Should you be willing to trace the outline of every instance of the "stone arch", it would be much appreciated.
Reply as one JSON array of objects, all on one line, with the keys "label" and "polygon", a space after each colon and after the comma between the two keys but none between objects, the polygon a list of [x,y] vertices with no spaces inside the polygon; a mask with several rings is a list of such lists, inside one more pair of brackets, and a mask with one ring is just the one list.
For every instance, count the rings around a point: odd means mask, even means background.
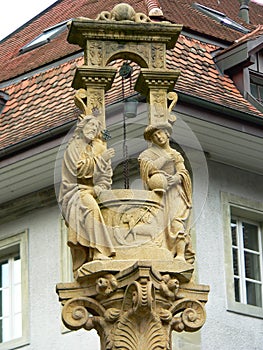
[{"label": "stone arch", "polygon": [[148,68],[149,66],[149,60],[144,56],[137,53],[139,52],[124,50],[119,50],[118,52],[114,52],[106,58],[106,65],[107,65],[111,62],[117,59],[131,60],[132,61],[139,65],[142,68]]}]

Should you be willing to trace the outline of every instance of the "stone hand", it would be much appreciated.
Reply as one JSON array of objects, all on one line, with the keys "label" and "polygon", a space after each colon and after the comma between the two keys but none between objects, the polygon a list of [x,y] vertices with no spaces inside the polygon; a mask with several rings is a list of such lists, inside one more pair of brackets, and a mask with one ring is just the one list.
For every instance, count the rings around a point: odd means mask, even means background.
[{"label": "stone hand", "polygon": [[167,177],[168,186],[177,185],[175,184],[180,184],[181,182],[181,178],[179,174],[174,174],[176,175],[171,175],[167,176]]},{"label": "stone hand", "polygon": [[114,158],[115,152],[116,151],[112,148],[110,148],[106,150],[101,154],[101,156],[106,162],[110,160],[113,156]]}]

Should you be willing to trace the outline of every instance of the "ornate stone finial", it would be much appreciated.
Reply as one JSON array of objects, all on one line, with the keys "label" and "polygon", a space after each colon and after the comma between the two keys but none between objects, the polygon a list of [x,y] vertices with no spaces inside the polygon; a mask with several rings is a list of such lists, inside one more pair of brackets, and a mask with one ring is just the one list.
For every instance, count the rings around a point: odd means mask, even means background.
[{"label": "ornate stone finial", "polygon": [[97,17],[96,20],[117,21],[122,21],[141,22],[151,22],[150,18],[145,15],[146,14],[140,13],[136,13],[132,6],[128,4],[124,3],[119,3],[121,4],[118,4],[113,8],[111,12],[105,11],[101,12]]}]

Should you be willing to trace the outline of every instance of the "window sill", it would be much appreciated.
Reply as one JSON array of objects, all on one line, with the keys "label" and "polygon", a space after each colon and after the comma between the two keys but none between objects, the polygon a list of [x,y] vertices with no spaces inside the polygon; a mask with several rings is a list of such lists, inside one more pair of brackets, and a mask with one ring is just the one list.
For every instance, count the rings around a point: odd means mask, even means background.
[{"label": "window sill", "polygon": [[236,313],[244,315],[251,317],[263,319],[263,308],[251,305],[239,303],[240,302],[230,302],[229,301],[227,310],[230,312]]},{"label": "window sill", "polygon": [[19,337],[21,338],[14,339],[6,342],[0,343],[0,350],[5,350],[21,348],[22,347],[30,344],[29,339],[26,337]]}]

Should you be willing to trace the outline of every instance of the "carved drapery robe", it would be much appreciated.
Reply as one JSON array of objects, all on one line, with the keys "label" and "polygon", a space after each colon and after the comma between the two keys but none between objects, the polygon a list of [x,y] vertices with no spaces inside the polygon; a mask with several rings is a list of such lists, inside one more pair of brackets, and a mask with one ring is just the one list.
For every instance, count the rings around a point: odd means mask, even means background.
[{"label": "carved drapery robe", "polygon": [[[62,181],[60,189],[59,201],[61,205],[63,215],[68,227],[68,243],[71,248],[85,247],[87,257],[82,260],[90,261],[93,257],[93,253],[95,248],[102,254],[106,256],[111,256],[115,254],[115,250],[113,246],[106,226],[95,197],[101,190],[110,188],[111,184],[112,170],[110,161],[105,161],[101,156],[105,148],[104,144],[97,138],[89,144],[82,138],[73,135],[73,139],[69,143],[64,155],[62,167]],[[79,265],[85,262],[80,260]]]},{"label": "carved drapery robe", "polygon": [[166,177],[169,184],[169,179],[176,174],[179,175],[180,180],[168,186],[164,194],[164,213],[165,219],[167,225],[164,229],[164,235],[159,236],[160,244],[168,249],[176,256],[176,245],[179,233],[185,236],[186,244],[188,247],[190,243],[189,235],[186,232],[185,222],[189,216],[192,203],[192,191],[191,180],[188,172],[185,168],[183,158],[180,153],[171,148],[169,153],[165,150],[154,143],[152,146],[140,154],[139,157],[141,177],[147,189],[149,189],[149,181],[152,175],[158,173]]}]

